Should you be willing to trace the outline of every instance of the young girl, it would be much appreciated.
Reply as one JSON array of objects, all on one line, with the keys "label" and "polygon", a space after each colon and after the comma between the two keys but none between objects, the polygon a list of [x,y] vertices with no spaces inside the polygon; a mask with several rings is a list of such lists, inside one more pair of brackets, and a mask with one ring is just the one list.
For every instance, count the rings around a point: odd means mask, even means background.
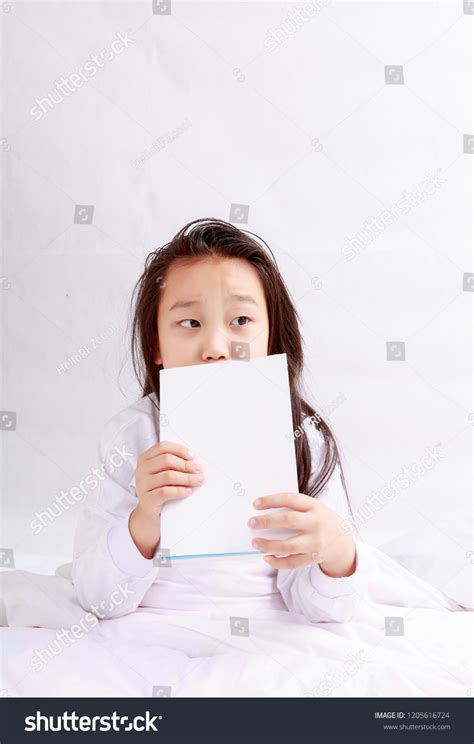
[{"label": "young girl", "polygon": [[[310,622],[350,620],[366,590],[367,574],[363,545],[347,531],[346,493],[338,449],[329,427],[301,395],[303,356],[298,314],[266,242],[266,251],[253,235],[221,220],[205,219],[188,223],[168,244],[148,255],[143,273],[135,288],[131,355],[142,390],[142,398],[117,415],[106,425],[100,441],[100,488],[87,495],[76,531],[72,576],[81,606],[101,618],[118,617],[142,607],[161,613],[196,612],[209,616],[235,615],[247,617],[271,609],[302,614]],[[248,530],[284,527],[297,531],[293,538],[283,541],[260,539],[253,541],[261,556],[246,558],[191,559],[172,563],[154,559],[160,546],[160,517],[169,500],[199,497],[205,473],[197,458],[181,444],[160,440],[160,369],[194,364],[210,364],[231,359],[231,342],[249,343],[250,357],[287,353],[294,429],[305,433],[295,438],[299,493],[262,494],[253,504],[262,515],[249,519]],[[286,507],[285,511],[265,512],[275,507]]]}]

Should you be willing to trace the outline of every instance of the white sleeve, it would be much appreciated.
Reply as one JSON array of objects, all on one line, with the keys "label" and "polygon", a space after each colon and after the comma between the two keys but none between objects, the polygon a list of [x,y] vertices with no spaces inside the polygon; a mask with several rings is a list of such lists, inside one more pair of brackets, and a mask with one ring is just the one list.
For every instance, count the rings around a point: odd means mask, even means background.
[{"label": "white sleeve", "polygon": [[356,569],[351,576],[338,578],[328,576],[321,571],[319,565],[309,565],[295,569],[278,569],[277,586],[280,591],[289,611],[304,615],[311,622],[347,622],[353,618],[363,597],[366,590],[367,581],[366,552],[364,544],[355,539],[356,545]]},{"label": "white sleeve", "polygon": [[93,612],[100,618],[116,617],[130,613],[136,609],[156,577],[159,569],[152,559],[147,559],[140,553],[131,536],[128,525],[130,515],[137,504],[134,476],[138,455],[133,426],[122,427],[118,432],[112,421],[105,429],[100,440],[98,451],[100,462],[97,474],[95,491],[91,488],[84,500],[75,533],[72,567],[72,579],[79,602],[85,610]]},{"label": "white sleeve", "polygon": [[[289,611],[302,614],[311,622],[346,622],[353,618],[362,599],[366,595],[369,571],[370,557],[363,542],[353,532],[353,536],[356,546],[356,565],[354,573],[347,577],[330,577],[323,572],[318,564],[311,564],[297,569],[278,569],[277,586]],[[338,513],[342,518],[350,520],[345,493],[342,483],[340,468],[337,464],[328,482],[316,498]],[[322,434],[311,425],[312,431],[308,431],[308,437],[312,459],[312,475],[319,470],[324,454],[324,440]]]}]

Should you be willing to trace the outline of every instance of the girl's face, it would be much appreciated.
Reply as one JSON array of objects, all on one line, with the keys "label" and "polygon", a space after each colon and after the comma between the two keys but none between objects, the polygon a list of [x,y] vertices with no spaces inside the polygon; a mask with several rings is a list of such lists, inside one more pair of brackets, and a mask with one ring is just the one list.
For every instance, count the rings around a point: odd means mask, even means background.
[{"label": "girl's face", "polygon": [[268,355],[269,324],[265,296],[258,273],[250,263],[241,258],[212,257],[184,261],[177,259],[170,266],[166,274],[158,308],[158,347],[155,359],[155,364],[162,364],[164,368],[186,366],[232,359],[231,342],[249,344],[249,352],[251,357]]}]

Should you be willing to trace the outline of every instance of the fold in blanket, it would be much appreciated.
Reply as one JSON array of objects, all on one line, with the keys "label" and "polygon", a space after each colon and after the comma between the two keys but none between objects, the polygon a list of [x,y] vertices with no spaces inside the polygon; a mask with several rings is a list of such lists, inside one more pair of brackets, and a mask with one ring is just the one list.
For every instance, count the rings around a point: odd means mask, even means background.
[{"label": "fold in blanket", "polygon": [[163,612],[153,607],[142,607],[121,617],[100,620],[80,606],[70,576],[70,564],[60,567],[53,577],[22,571],[3,572],[0,576],[8,626],[0,630],[3,660],[1,687],[11,696],[139,696],[242,697],[463,696],[473,693],[472,669],[473,614],[430,585],[414,576],[379,550],[368,547],[372,561],[367,594],[350,623],[312,623],[301,614],[279,610],[261,610],[236,620],[222,609],[221,616],[209,616],[204,612]]}]

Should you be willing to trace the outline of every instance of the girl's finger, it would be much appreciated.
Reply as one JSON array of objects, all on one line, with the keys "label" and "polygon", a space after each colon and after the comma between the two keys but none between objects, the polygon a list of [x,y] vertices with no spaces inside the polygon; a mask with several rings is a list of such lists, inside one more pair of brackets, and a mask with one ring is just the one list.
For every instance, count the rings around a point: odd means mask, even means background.
[{"label": "girl's finger", "polygon": [[184,498],[192,494],[192,488],[186,487],[167,486],[165,487],[156,489],[148,493],[147,497],[155,498],[159,498],[160,502],[163,503],[167,501],[172,500]]},{"label": "girl's finger", "polygon": [[304,494],[289,492],[283,492],[260,497],[253,502],[253,506],[257,509],[264,509],[276,507],[287,507],[294,510],[301,511],[309,511],[314,505],[314,499]]},{"label": "girl's finger", "polygon": [[269,540],[262,538],[256,538],[252,539],[252,546],[263,552],[274,554],[276,553],[292,555],[302,552],[302,540],[300,536],[283,541]]},{"label": "girl's finger", "polygon": [[147,476],[143,480],[143,485],[146,492],[150,492],[158,488],[166,486],[175,486],[196,487],[202,484],[205,479],[203,474],[199,473],[186,473],[178,471],[172,471],[168,470]]},{"label": "girl's finger", "polygon": [[166,470],[188,472],[201,472],[204,468],[194,460],[185,459],[172,453],[165,453],[148,459],[146,468],[148,472],[154,474]]},{"label": "girl's finger", "polygon": [[158,455],[162,455],[168,453],[174,454],[187,460],[191,460],[195,454],[184,445],[179,443],[164,441],[162,441],[157,443],[140,455],[142,456],[138,459],[143,461],[151,459]]},{"label": "girl's finger", "polygon": [[264,556],[265,562],[276,569],[287,568],[289,569],[301,567],[309,564],[311,561],[307,554],[300,553],[291,556],[279,558],[273,555],[268,555]]},{"label": "girl's finger", "polygon": [[253,529],[285,528],[302,531],[308,528],[308,524],[307,517],[304,513],[292,510],[288,510],[269,514],[264,514],[252,517],[248,522],[249,527]]}]

